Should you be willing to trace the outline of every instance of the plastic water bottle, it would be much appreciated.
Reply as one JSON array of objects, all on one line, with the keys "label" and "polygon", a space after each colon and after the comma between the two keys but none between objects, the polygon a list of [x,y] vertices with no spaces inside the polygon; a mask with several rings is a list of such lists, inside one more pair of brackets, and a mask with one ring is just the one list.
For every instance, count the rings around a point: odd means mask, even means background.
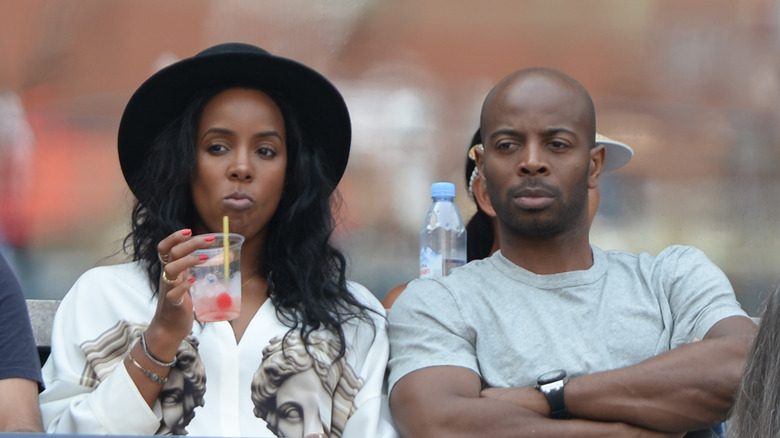
[{"label": "plastic water bottle", "polygon": [[427,212],[420,234],[420,277],[427,277],[448,275],[452,270],[466,263],[467,234],[462,217],[457,207],[454,203],[455,193],[455,184],[448,182],[437,182],[431,185],[431,196],[433,201]]}]

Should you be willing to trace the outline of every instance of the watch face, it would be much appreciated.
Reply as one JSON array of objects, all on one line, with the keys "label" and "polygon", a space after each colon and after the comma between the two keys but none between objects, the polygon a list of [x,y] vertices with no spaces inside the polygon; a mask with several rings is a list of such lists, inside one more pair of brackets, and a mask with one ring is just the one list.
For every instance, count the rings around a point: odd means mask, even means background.
[{"label": "watch face", "polygon": [[557,381],[562,380],[566,377],[566,372],[563,370],[554,370],[543,374],[538,378],[537,383],[540,385],[542,385]]}]

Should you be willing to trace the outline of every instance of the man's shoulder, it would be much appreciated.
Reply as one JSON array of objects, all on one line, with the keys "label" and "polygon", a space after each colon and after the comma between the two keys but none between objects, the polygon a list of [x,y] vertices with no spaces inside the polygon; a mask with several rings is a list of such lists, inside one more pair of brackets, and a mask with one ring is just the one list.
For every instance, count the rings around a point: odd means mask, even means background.
[{"label": "man's shoulder", "polygon": [[476,301],[481,301],[490,290],[484,278],[496,275],[489,274],[490,268],[486,260],[477,260],[457,268],[448,276],[419,278],[409,282],[404,291],[398,297],[389,313],[392,322],[392,315],[409,312],[416,313],[422,311],[437,315],[450,315],[464,308],[472,308]]},{"label": "man's shoulder", "polygon": [[650,263],[654,264],[671,263],[676,263],[682,259],[705,259],[707,258],[703,251],[693,246],[689,245],[674,244],[662,248],[657,254],[653,254],[648,251],[632,252],[633,251],[612,249],[608,250],[601,250],[594,247],[594,252],[599,252],[603,254],[608,263],[634,263],[645,264]]},{"label": "man's shoulder", "polygon": [[409,295],[422,294],[439,294],[458,295],[472,289],[473,284],[482,282],[488,272],[492,272],[492,264],[485,260],[476,260],[468,263],[455,269],[447,276],[428,277],[415,279],[409,282],[404,293],[413,292]]}]

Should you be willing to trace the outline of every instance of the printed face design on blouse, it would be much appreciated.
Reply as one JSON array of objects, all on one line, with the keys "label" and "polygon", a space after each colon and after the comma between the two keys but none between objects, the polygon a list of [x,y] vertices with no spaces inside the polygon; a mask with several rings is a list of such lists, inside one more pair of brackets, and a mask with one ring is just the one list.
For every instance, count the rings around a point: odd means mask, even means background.
[{"label": "printed face design on blouse", "polygon": [[273,338],[263,351],[263,359],[253,378],[252,387],[252,397],[255,407],[254,412],[256,416],[265,420],[270,431],[278,436],[301,437],[308,434],[325,433],[331,438],[340,438],[348,418],[355,412],[354,399],[363,385],[344,357],[334,361],[338,354],[338,340],[324,331],[315,331],[308,336],[308,352],[298,331],[293,330],[285,335]]},{"label": "printed face design on blouse", "polygon": [[183,435],[187,434],[185,427],[191,422],[195,415],[194,411],[196,407],[203,406],[206,387],[205,371],[194,349],[181,349],[177,354],[177,364],[171,370],[168,376],[168,380],[164,385],[159,397],[161,404],[163,423],[175,435]]},{"label": "printed face design on blouse", "polygon": [[[190,335],[183,340],[176,354],[177,362],[171,369],[166,381],[163,385],[159,398],[162,410],[162,421],[155,435],[187,435],[186,427],[195,416],[195,408],[204,405],[204,396],[206,389],[206,376],[205,369],[197,350],[199,342],[194,336]],[[85,356],[86,366],[80,380],[81,385],[95,388],[119,366],[139,339],[147,325],[122,320],[94,339],[83,342],[80,347]]]}]

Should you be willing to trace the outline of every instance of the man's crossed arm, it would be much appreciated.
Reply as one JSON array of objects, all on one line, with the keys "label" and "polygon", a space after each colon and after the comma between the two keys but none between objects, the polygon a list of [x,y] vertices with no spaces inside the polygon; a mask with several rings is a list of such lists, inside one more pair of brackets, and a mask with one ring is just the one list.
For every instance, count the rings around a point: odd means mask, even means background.
[{"label": "man's crossed arm", "polygon": [[403,377],[393,388],[390,399],[392,412],[403,436],[407,438],[457,436],[521,437],[526,436],[549,437],[652,437],[681,436],[686,431],[705,428],[724,420],[732,404],[755,325],[749,318],[735,316],[724,319],[713,326],[702,340],[664,353],[632,366],[571,379],[564,391],[566,406],[574,419],[568,420],[549,419],[549,406],[542,393],[533,388],[481,388],[481,378],[471,370],[458,367],[433,367],[420,369]]}]

